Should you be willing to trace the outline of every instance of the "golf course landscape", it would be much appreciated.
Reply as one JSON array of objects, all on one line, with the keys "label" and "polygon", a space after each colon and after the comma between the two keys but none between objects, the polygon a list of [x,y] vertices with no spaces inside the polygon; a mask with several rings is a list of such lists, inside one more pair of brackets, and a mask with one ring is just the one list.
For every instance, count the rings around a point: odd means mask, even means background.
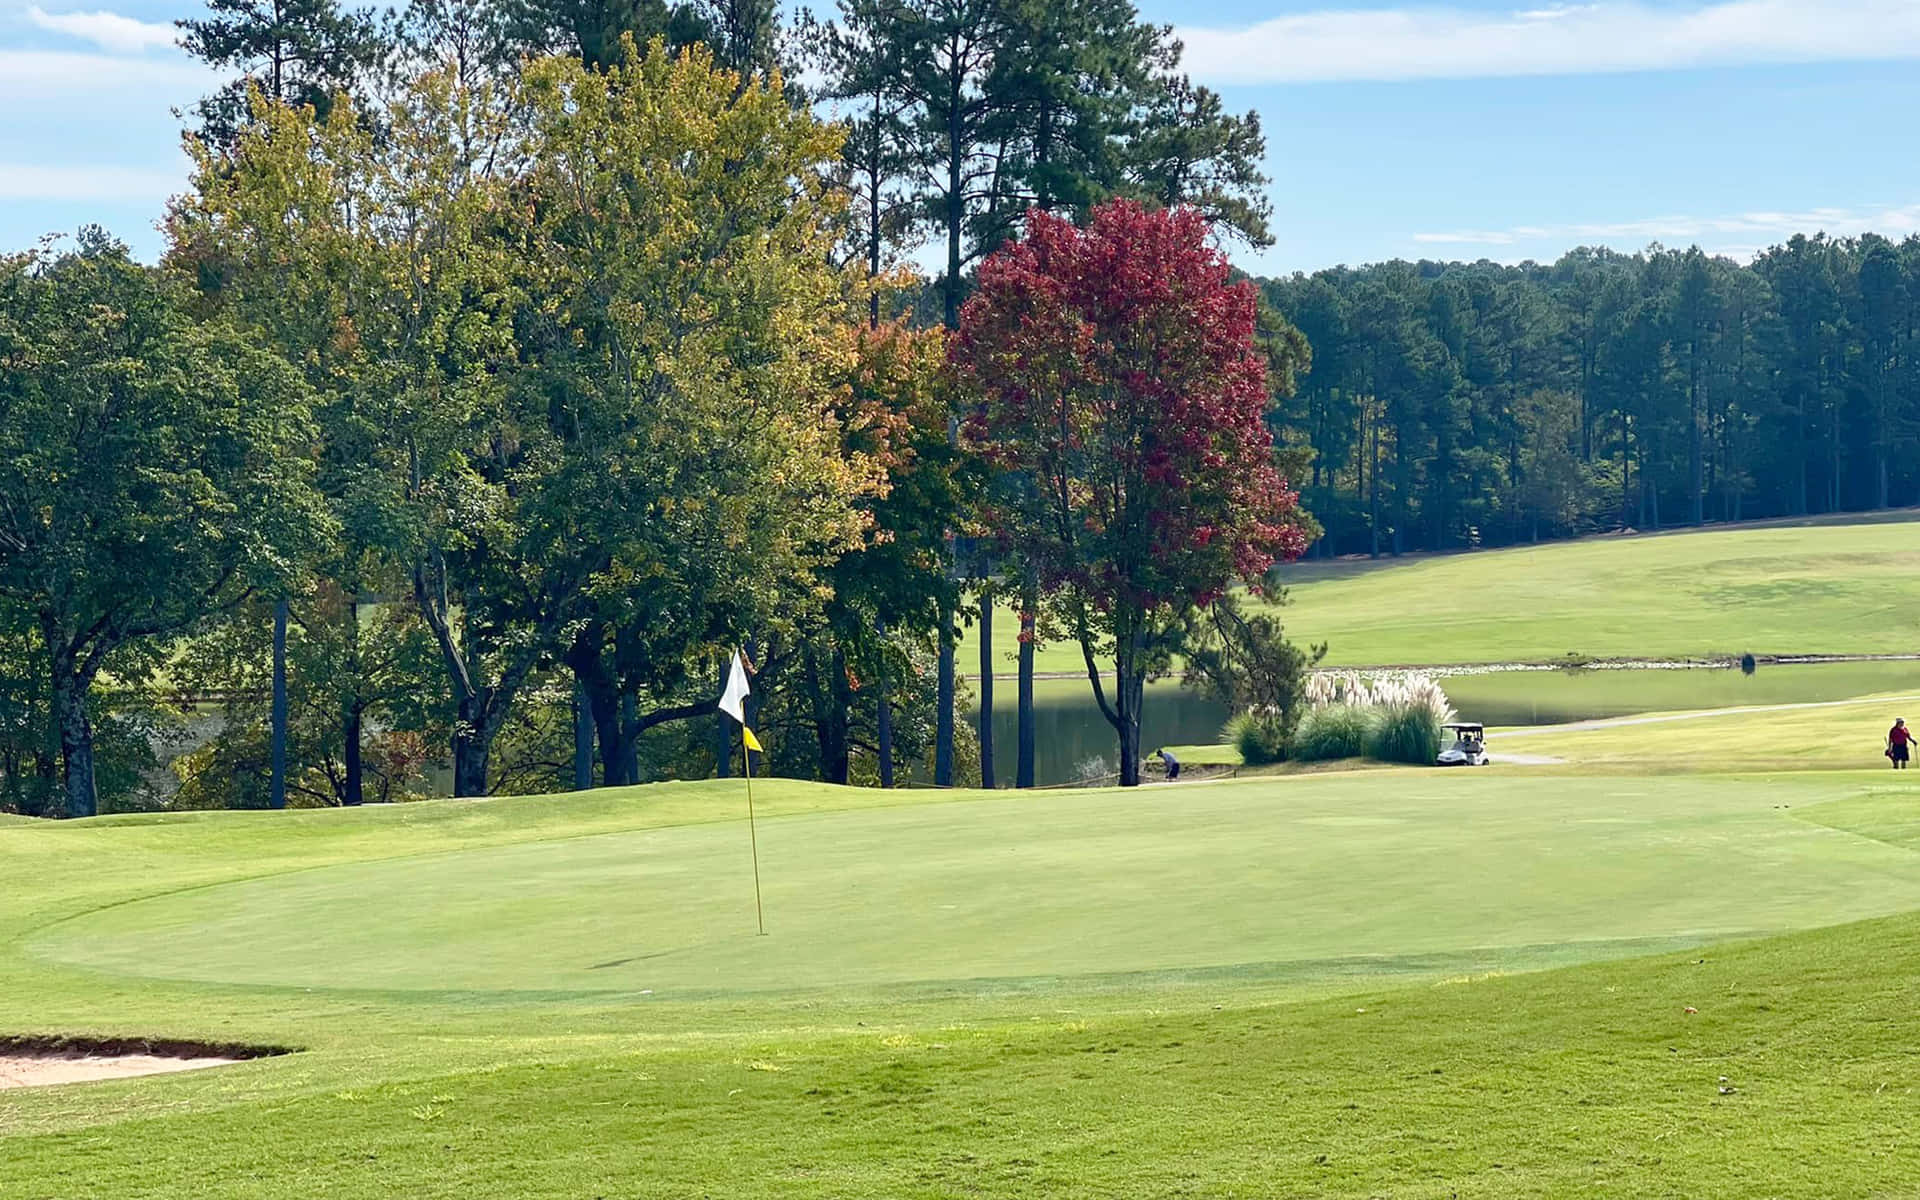
[{"label": "golf course landscape", "polygon": [[[1920,565],[1920,511],[1904,510],[1868,520],[1817,519],[1623,536],[1470,553],[1296,563],[1275,571],[1290,600],[1282,612],[1290,636],[1303,644],[1327,642],[1329,666],[1376,666],[1541,663],[1580,659],[1655,660],[1741,656],[1920,654],[1920,612],[1910,584]],[[1085,673],[1078,645],[1060,636],[1035,655],[1042,673]],[[1011,665],[1017,645],[1018,621],[1005,609],[993,624],[997,660]],[[963,648],[961,662],[977,670],[977,642]]]},{"label": "golf course landscape", "polygon": [[[1492,733],[1495,766],[1282,772],[1130,789],[880,791],[762,778],[753,787],[766,935],[758,935],[744,785],[737,779],[334,810],[152,814],[0,823],[0,1034],[18,1046],[156,1043],[255,1058],[203,1070],[0,1091],[0,1197],[508,1196],[1905,1196],[1920,1176],[1913,1013],[1920,1002],[1920,778],[1886,771],[1879,738],[1914,689],[1891,661],[1824,687],[1769,664],[1698,705],[1674,688],[1610,682],[1603,711]],[[1289,620],[1341,642],[1343,661],[1465,660],[1447,649],[1483,645],[1492,664],[1558,655],[1891,654],[1911,646],[1919,612],[1895,569],[1911,522],[1616,539],[1379,566],[1300,584]],[[1454,610],[1412,602],[1483,570],[1500,579]],[[1456,622],[1369,630],[1360,614],[1395,607]],[[1565,671],[1507,677],[1552,690]]]}]

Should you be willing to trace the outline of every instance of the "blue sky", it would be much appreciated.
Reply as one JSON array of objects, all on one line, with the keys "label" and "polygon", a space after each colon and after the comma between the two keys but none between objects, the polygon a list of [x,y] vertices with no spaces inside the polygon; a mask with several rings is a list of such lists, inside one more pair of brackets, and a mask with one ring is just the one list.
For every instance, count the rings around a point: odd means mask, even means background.
[{"label": "blue sky", "polygon": [[[1920,0],[1709,0],[1697,3],[1587,2],[1396,4],[1388,0],[1230,0],[1206,6],[1142,0],[1143,14],[1181,29],[1191,71],[1242,109],[1258,109],[1268,132],[1277,245],[1234,255],[1248,269],[1269,273],[1399,257],[1545,259],[1581,243],[1636,249],[1654,241],[1746,256],[1799,230],[1920,232],[1920,164],[1911,127],[1920,110]],[[181,0],[97,0],[110,6],[0,3],[0,249],[22,248],[40,235],[100,222],[148,256],[159,250],[154,221],[185,174],[173,111],[208,90],[210,79],[169,45],[169,22],[194,10]]]}]

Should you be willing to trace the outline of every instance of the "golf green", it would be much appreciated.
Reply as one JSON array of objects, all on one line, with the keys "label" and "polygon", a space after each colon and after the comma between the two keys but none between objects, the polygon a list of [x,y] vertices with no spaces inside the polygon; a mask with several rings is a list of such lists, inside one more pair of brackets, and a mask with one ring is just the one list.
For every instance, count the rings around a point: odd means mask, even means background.
[{"label": "golf green", "polygon": [[967,800],[771,817],[758,830],[769,937],[756,937],[747,827],[736,820],[571,836],[564,818],[522,831],[531,841],[327,866],[180,890],[105,908],[41,929],[26,945],[35,958],[124,976],[289,988],[435,992],[648,993],[658,997],[1240,967],[1311,974],[1475,952],[1512,967],[1621,953],[1626,942],[1700,940],[1818,925],[1920,907],[1920,857],[1794,817],[1807,789],[1784,781],[1551,778],[1496,768],[1476,773],[1402,772]]}]

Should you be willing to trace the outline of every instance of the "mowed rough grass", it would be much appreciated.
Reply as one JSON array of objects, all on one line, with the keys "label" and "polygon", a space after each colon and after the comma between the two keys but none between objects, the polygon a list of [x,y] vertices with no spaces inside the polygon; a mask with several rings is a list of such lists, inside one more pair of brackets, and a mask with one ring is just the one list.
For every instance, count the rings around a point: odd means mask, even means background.
[{"label": "mowed rough grass", "polygon": [[[1415,665],[1555,661],[1571,654],[1602,658],[1682,658],[1693,656],[1920,653],[1920,591],[1911,583],[1920,571],[1920,513],[1902,513],[1891,519],[1740,527],[1593,539],[1460,554],[1286,567],[1292,602],[1284,613],[1290,637],[1302,643],[1329,642],[1328,665]],[[1036,664],[1043,671],[1084,671],[1078,646],[1064,641],[1047,644]],[[995,625],[997,672],[1012,672],[1017,630],[1008,612]],[[976,643],[962,647],[962,670],[979,671]]]},{"label": "mowed rough grass", "polygon": [[[1892,770],[1884,754],[1885,736],[1897,716],[1920,723],[1920,692],[1844,701],[1822,701],[1744,709],[1688,710],[1603,718],[1556,726],[1496,728],[1489,731],[1488,749],[1494,756],[1517,755],[1543,760],[1527,765],[1497,762],[1476,772],[1492,771],[1499,777],[1549,775],[1741,774],[1784,772]],[[1243,766],[1236,746],[1222,743],[1172,748],[1182,763],[1200,766]],[[1284,774],[1301,770],[1350,770],[1371,764],[1350,760],[1341,763],[1281,764],[1266,770]]]},{"label": "mowed rough grass", "polygon": [[[737,785],[687,784],[555,798],[447,802],[350,812],[128,818],[0,830],[0,984],[11,1032],[151,1033],[303,1046],[306,1053],[194,1074],[0,1094],[0,1195],[32,1197],[480,1196],[1897,1195],[1919,1175],[1910,1015],[1920,994],[1920,920],[1906,915],[1727,946],[1713,940],[1920,907],[1920,788],[1888,773],[1673,779],[1383,771],[1357,775],[1020,798],[865,793],[785,783],[759,789],[771,936],[752,936]],[[1604,961],[1541,974],[1487,974],[1586,958]]]},{"label": "mowed rough grass", "polygon": [[1556,757],[1583,771],[1606,770],[1662,773],[1845,770],[1885,770],[1891,776],[1891,763],[1884,757],[1885,735],[1897,716],[1920,721],[1920,695],[1907,694],[1854,701],[1748,711],[1654,714],[1583,727],[1500,730],[1489,742],[1490,751]]}]

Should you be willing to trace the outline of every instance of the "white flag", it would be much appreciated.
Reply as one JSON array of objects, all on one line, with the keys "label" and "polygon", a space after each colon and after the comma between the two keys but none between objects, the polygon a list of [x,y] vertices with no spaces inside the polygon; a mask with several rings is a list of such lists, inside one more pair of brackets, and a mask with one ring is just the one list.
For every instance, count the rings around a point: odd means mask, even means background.
[{"label": "white flag", "polygon": [[745,722],[743,702],[750,692],[746,670],[740,653],[736,650],[722,695],[718,702],[718,708],[744,726]]}]

